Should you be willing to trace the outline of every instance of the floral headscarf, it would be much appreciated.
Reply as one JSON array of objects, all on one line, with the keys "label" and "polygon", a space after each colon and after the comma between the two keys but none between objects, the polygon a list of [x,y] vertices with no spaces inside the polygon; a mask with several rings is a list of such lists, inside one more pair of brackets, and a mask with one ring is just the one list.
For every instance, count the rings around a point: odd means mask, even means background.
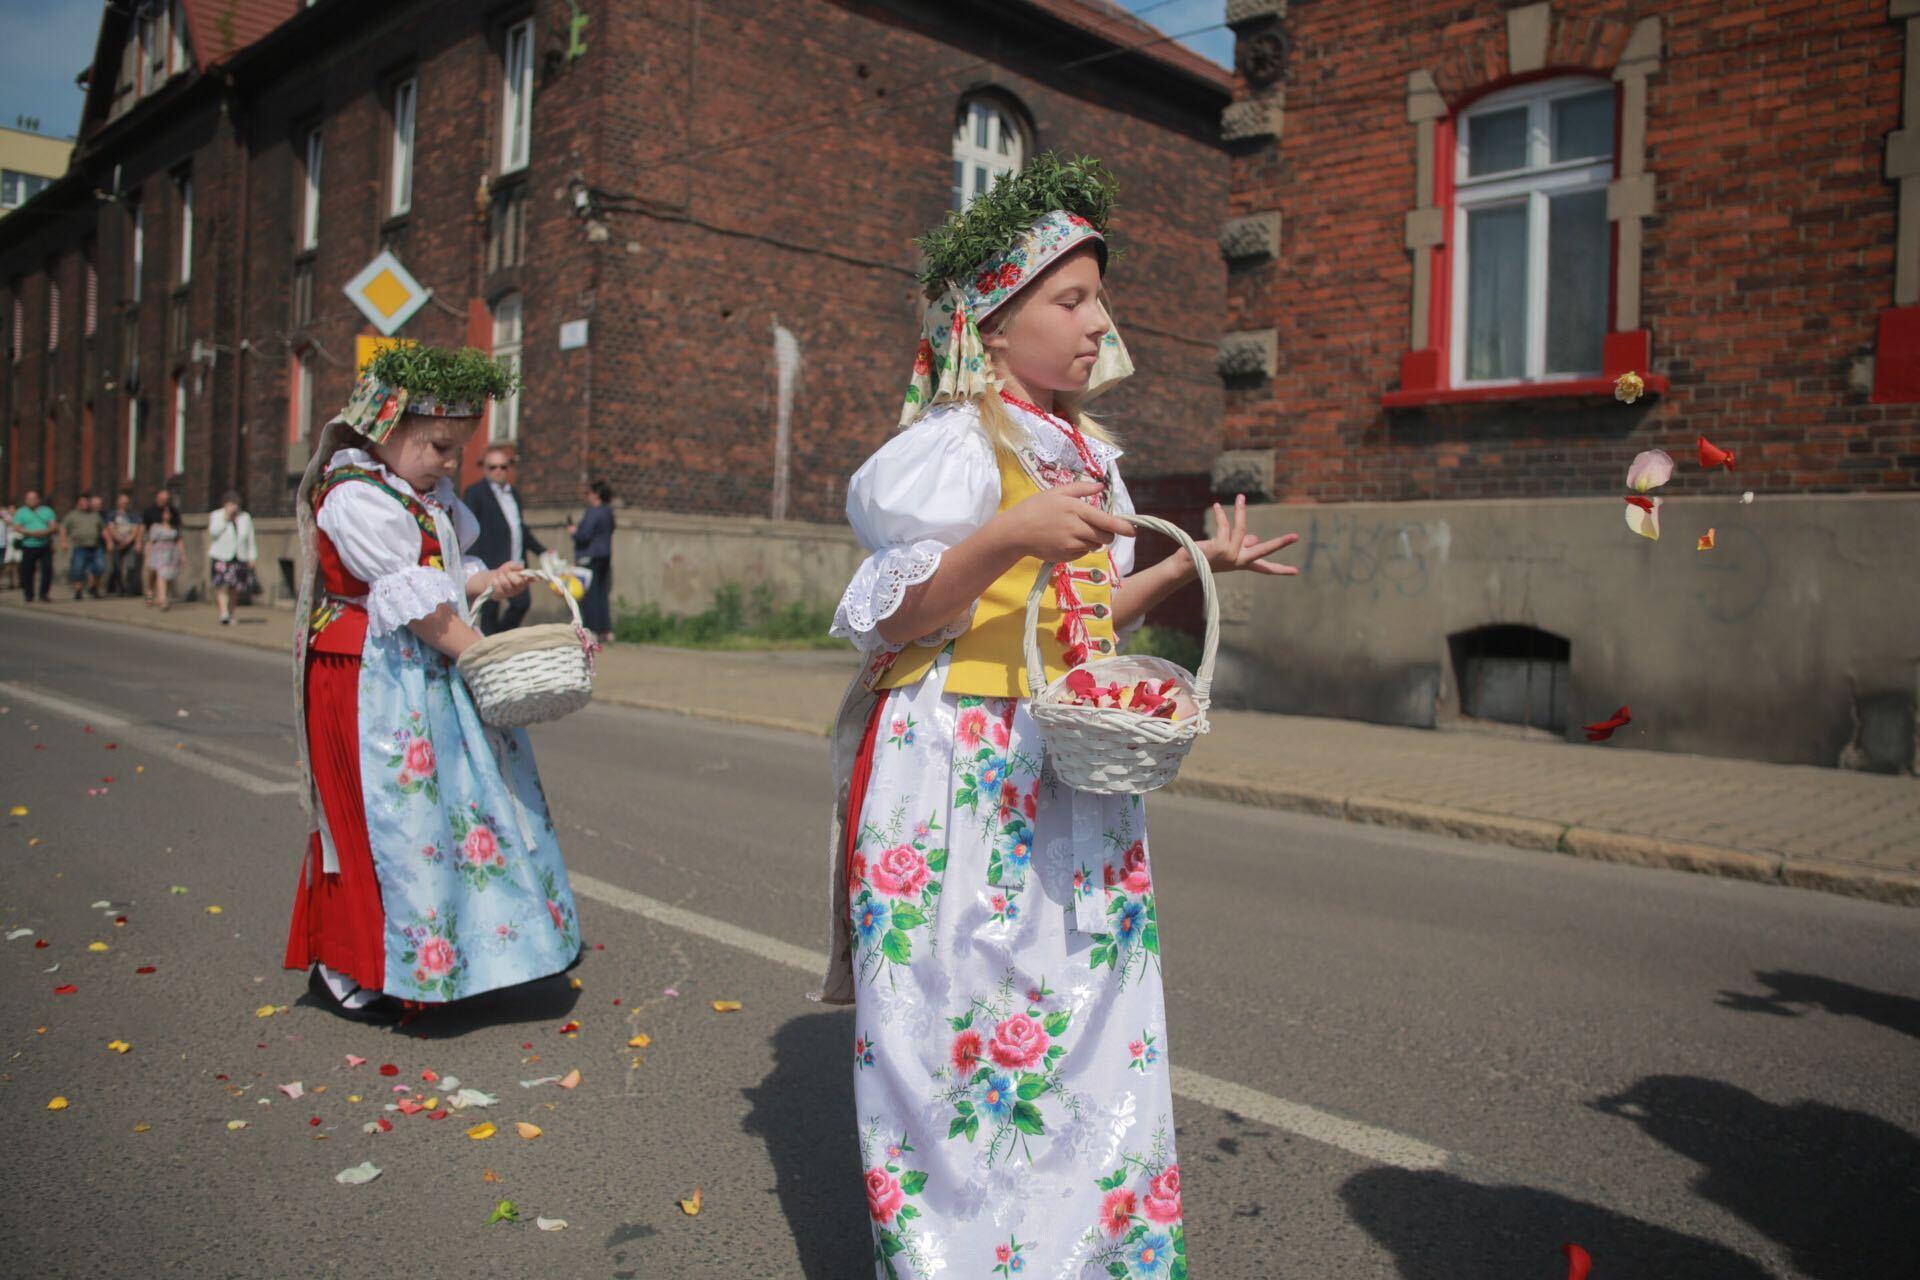
[{"label": "floral headscarf", "polygon": [[[980,264],[968,279],[952,282],[926,307],[912,378],[905,397],[899,426],[906,427],[933,404],[991,394],[999,383],[981,337],[979,325],[1068,252],[1089,242],[1097,246],[1104,267],[1106,252],[1104,236],[1084,217],[1057,209],[1044,215],[1014,244]],[[1092,397],[1134,372],[1126,347],[1109,315],[1109,326],[1083,396]]]}]

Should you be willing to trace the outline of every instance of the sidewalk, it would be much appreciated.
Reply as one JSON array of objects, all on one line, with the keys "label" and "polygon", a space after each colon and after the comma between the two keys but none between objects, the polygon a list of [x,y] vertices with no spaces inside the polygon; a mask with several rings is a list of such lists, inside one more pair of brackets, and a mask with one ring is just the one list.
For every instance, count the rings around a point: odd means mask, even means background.
[{"label": "sidewalk", "polygon": [[[1438,732],[1242,711],[1220,711],[1171,791],[1606,860],[1786,884],[1920,907],[1920,779],[1501,737],[1467,731]],[[597,659],[596,700],[823,736],[854,666],[848,654],[821,651],[726,653],[616,644]],[[265,607],[240,610],[238,625],[221,628],[210,604],[184,604],[162,615],[137,600],[57,601],[30,609],[51,616],[83,618],[285,651],[290,639],[291,612]],[[0,598],[0,618],[29,609],[14,592]]]}]

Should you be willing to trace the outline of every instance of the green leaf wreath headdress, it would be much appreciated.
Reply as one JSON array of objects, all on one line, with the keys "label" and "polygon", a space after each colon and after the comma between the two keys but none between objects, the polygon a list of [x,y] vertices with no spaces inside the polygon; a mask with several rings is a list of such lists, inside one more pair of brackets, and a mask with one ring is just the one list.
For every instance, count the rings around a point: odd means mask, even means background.
[{"label": "green leaf wreath headdress", "polygon": [[[980,334],[978,325],[1068,253],[1089,243],[1099,252],[1103,274],[1110,258],[1106,235],[1118,185],[1101,161],[1088,157],[1064,159],[1048,151],[1019,173],[1003,177],[962,211],[949,214],[942,224],[916,241],[926,258],[920,278],[929,297],[913,374],[900,415],[903,428],[932,404],[993,394],[998,380]],[[1092,397],[1132,372],[1132,365],[1116,327],[1109,327],[1082,398]]]}]

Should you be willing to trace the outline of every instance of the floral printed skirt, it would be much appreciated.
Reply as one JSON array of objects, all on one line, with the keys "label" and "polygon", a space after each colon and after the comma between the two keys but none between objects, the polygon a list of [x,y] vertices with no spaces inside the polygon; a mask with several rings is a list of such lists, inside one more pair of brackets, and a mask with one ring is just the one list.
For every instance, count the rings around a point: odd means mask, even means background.
[{"label": "floral printed skirt", "polygon": [[465,687],[445,658],[404,631],[368,640],[360,661],[312,655],[308,683],[309,752],[341,871],[324,872],[317,837],[309,842],[285,962],[295,968],[317,960],[394,996],[425,1002],[446,1002],[560,973],[577,959],[582,941],[567,876],[525,731],[493,729],[481,722]]},{"label": "floral printed skirt", "polygon": [[885,1276],[1185,1277],[1187,1272],[1167,1054],[1157,920],[1141,800],[1074,792],[1045,771],[1041,740],[1021,701],[945,694],[945,655],[917,686],[888,693],[876,710],[854,786],[861,799],[849,872],[856,981],[855,1094],[877,1276]]}]

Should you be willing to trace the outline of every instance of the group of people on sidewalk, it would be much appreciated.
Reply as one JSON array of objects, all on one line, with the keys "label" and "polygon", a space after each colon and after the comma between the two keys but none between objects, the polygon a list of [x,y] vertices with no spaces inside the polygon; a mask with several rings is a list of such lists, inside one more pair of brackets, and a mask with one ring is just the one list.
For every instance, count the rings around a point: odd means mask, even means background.
[{"label": "group of people on sidewalk", "polygon": [[[166,611],[185,566],[183,517],[168,488],[158,488],[150,505],[136,515],[130,491],[119,492],[110,511],[99,493],[81,492],[65,515],[57,517],[38,490],[28,490],[17,505],[0,508],[0,531],[5,541],[3,586],[18,585],[28,601],[50,602],[56,552],[69,553],[66,575],[74,598],[143,595],[148,604]],[[239,495],[231,490],[207,519],[209,542],[209,576],[224,622],[230,622],[236,595],[257,590],[257,551],[251,516],[243,510]]]},{"label": "group of people on sidewalk", "polygon": [[[848,482],[847,514],[868,554],[844,592],[832,627],[865,657],[834,725],[827,968],[817,1000],[855,1006],[849,1056],[874,1273],[890,1280],[939,1274],[1184,1277],[1188,1269],[1153,869],[1142,796],[1078,790],[1057,773],[1031,707],[1025,621],[1030,590],[1041,588],[1039,642],[1050,684],[1112,658],[1154,605],[1198,573],[1187,553],[1138,566],[1119,441],[1084,411],[1087,400],[1133,372],[1104,293],[1114,182],[1099,162],[1044,156],[1006,177],[922,240],[928,302],[898,431]],[[485,592],[493,625],[508,627],[525,613],[526,555],[543,549],[523,526],[506,451],[488,453],[485,480],[456,499],[451,480],[486,399],[511,393],[518,379],[477,352],[408,347],[379,354],[321,438],[299,487],[303,580],[293,676],[312,827],[303,857],[284,963],[307,973],[313,997],[353,1018],[393,1017],[562,973],[580,959],[583,932],[525,730],[488,724],[461,677],[485,639],[463,611]],[[1216,572],[1295,573],[1267,557],[1296,540],[1249,535],[1241,505],[1195,551]],[[602,585],[613,523],[602,486],[571,533]]]},{"label": "group of people on sidewalk", "polygon": [[[63,517],[57,515],[38,490],[28,489],[17,504],[0,506],[0,587],[20,587],[27,601],[51,601],[57,552],[69,553],[66,575],[74,599],[143,594],[149,604],[169,609],[171,592],[184,567],[183,519],[167,488],[161,487],[148,507],[136,514],[131,491],[122,490],[109,510],[102,495],[83,490]],[[209,519],[214,581],[240,582],[242,568],[251,575],[256,554],[250,517],[241,509],[238,495],[230,492]]]}]

